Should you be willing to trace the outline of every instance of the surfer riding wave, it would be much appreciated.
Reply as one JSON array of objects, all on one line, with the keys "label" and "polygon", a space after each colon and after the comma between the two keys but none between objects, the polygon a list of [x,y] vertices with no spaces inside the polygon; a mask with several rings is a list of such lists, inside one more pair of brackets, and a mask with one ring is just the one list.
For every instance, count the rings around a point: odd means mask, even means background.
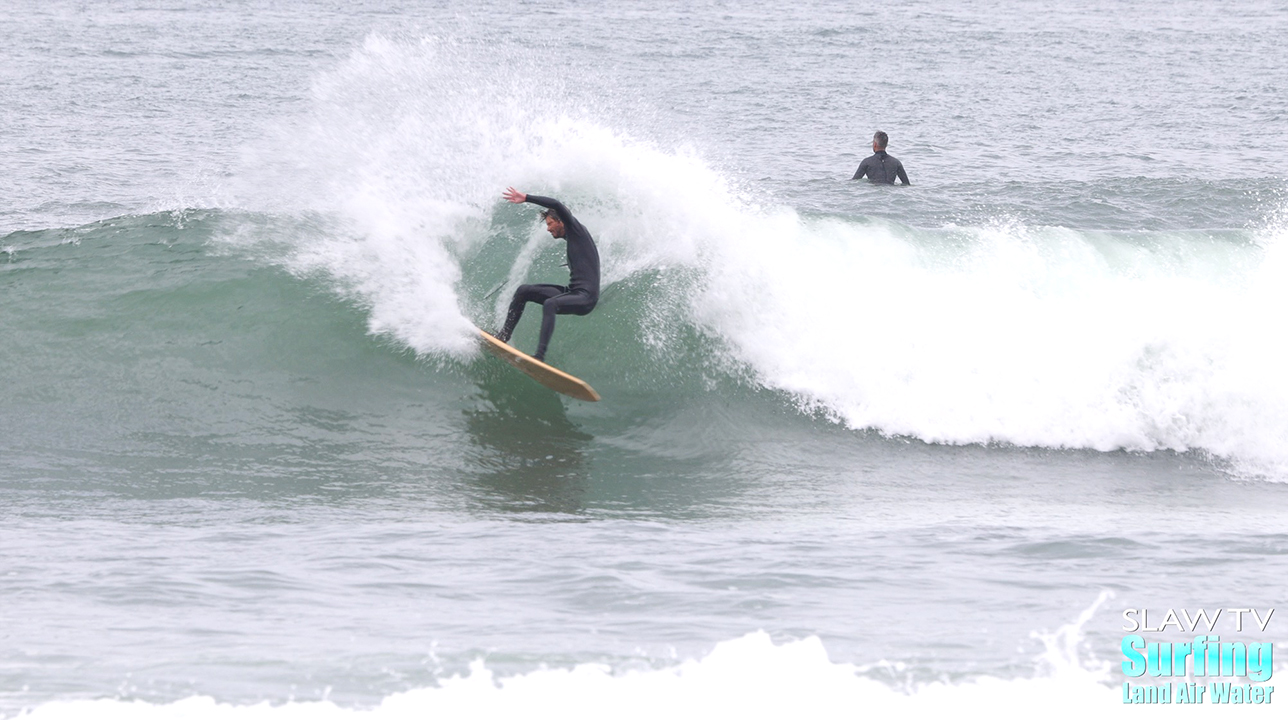
[{"label": "surfer riding wave", "polygon": [[566,240],[568,266],[570,273],[569,286],[546,284],[521,285],[514,293],[503,328],[494,337],[507,344],[528,302],[542,304],[543,314],[538,345],[532,357],[543,362],[554,328],[556,314],[587,315],[594,309],[599,299],[600,279],[600,261],[597,248],[590,233],[560,201],[551,198],[526,194],[509,186],[502,196],[511,203],[532,203],[545,208],[542,216],[552,237]]}]

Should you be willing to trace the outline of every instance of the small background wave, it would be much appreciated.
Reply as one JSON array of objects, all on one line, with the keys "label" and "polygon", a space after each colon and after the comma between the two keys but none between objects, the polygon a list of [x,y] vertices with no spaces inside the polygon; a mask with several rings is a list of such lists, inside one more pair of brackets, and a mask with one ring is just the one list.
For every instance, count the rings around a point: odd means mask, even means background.
[{"label": "small background wave", "polygon": [[[111,700],[50,702],[21,715],[34,720],[87,717],[148,718],[402,718],[431,716],[449,718],[504,718],[531,714],[578,718],[622,717],[627,718],[738,716],[747,717],[852,717],[858,712],[906,718],[939,718],[959,712],[961,707],[986,708],[993,718],[1029,718],[1036,710],[1051,718],[1138,717],[1143,710],[1161,711],[1163,706],[1143,708],[1123,704],[1113,664],[1099,660],[1083,645],[1081,631],[1095,607],[1078,620],[1049,634],[1037,634],[1046,648],[1033,664],[1032,677],[1012,679],[984,678],[959,682],[899,683],[904,670],[897,664],[882,662],[863,667],[832,661],[818,637],[776,643],[763,631],[720,643],[706,656],[655,669],[615,669],[601,664],[584,664],[568,669],[542,669],[518,676],[498,677],[482,659],[471,664],[469,674],[440,679],[438,686],[391,695],[372,709],[345,709],[327,701],[243,706],[218,703],[210,697],[193,697],[167,705]],[[1204,713],[1214,717],[1277,716],[1269,703],[1260,705],[1205,705]]]}]

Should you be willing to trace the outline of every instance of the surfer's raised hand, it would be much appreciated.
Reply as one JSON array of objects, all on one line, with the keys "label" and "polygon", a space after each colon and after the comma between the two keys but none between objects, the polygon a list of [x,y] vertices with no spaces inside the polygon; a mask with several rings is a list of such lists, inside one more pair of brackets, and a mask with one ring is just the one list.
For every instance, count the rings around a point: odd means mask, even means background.
[{"label": "surfer's raised hand", "polygon": [[511,203],[522,203],[526,202],[527,197],[525,193],[518,191],[513,187],[508,187],[503,193],[503,197]]}]

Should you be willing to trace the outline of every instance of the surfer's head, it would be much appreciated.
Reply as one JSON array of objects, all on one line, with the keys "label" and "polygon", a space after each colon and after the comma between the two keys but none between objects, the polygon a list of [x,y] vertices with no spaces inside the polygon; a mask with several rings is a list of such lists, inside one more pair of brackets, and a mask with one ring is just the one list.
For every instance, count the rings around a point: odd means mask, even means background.
[{"label": "surfer's head", "polygon": [[541,214],[546,224],[547,229],[554,238],[563,238],[565,235],[565,229],[562,221],[557,212],[552,209],[546,209]]},{"label": "surfer's head", "polygon": [[882,131],[876,131],[873,137],[873,150],[878,151],[885,150],[888,144],[888,134]]}]

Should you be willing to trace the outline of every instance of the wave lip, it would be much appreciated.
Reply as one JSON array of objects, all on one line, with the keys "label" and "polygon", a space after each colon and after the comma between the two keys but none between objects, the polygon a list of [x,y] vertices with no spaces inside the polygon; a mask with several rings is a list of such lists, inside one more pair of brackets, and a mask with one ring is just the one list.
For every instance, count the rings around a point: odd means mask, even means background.
[{"label": "wave lip", "polygon": [[1015,226],[920,230],[899,226],[801,220],[788,226],[785,244],[799,252],[753,246],[737,262],[777,270],[778,276],[808,278],[807,288],[771,280],[730,286],[707,313],[764,384],[795,395],[802,405],[823,411],[848,425],[938,443],[1001,443],[1025,446],[1110,450],[1205,452],[1238,464],[1240,472],[1284,477],[1288,472],[1288,385],[1276,367],[1288,360],[1288,345],[1268,330],[1284,300],[1280,279],[1287,273],[1280,239],[1237,230],[1225,233],[1109,233]]}]

